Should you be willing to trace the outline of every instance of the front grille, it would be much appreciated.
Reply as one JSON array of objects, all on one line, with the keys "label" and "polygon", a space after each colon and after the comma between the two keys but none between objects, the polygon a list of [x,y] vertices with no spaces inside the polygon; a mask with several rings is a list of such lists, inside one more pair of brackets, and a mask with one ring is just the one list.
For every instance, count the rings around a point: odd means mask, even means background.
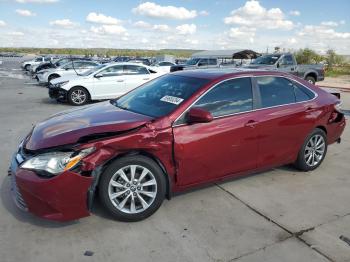
[{"label": "front grille", "polygon": [[15,176],[13,173],[11,176],[11,190],[13,198],[16,204],[21,210],[26,211],[28,209],[26,204],[21,194],[18,189]]}]

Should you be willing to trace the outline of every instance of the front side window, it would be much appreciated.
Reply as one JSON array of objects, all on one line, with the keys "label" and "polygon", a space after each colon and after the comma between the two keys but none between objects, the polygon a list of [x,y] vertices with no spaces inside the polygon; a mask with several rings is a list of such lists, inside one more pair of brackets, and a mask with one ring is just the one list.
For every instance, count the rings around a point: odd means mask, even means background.
[{"label": "front side window", "polygon": [[198,107],[204,109],[208,111],[215,117],[223,116],[237,113],[249,111],[253,109],[253,96],[252,91],[251,80],[248,76],[244,78],[239,78],[226,81],[218,85],[212,89],[195,103],[194,107]]},{"label": "front side window", "polygon": [[198,66],[207,66],[208,64],[208,59],[201,59],[198,64]]},{"label": "front side window", "polygon": [[280,64],[283,65],[294,65],[294,63],[293,59],[291,55],[285,55],[281,60]]},{"label": "front side window", "polygon": [[126,65],[125,64],[124,69],[125,74],[130,75],[138,75],[149,74],[149,72],[146,68],[142,66],[130,65]]},{"label": "front side window", "polygon": [[274,54],[272,55],[265,55],[257,58],[250,64],[265,65],[273,65],[277,62],[281,55]]},{"label": "front side window", "polygon": [[181,103],[189,98],[192,94],[198,90],[210,80],[206,79],[173,75],[164,75],[149,82],[137,88],[116,100],[111,100],[114,105],[123,109],[149,116],[154,117],[159,117],[167,115],[178,107]]}]

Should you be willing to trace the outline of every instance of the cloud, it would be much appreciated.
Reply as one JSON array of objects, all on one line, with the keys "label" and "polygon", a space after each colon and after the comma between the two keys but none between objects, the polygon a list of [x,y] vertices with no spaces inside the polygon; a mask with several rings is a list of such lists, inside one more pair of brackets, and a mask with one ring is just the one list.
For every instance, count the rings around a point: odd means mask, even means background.
[{"label": "cloud", "polygon": [[167,6],[161,6],[156,4],[152,2],[144,2],[146,3],[142,3],[135,8],[131,9],[133,13],[150,17],[159,18],[167,18],[171,19],[184,20],[193,18],[197,16],[197,11],[195,10],[189,10],[183,7]]},{"label": "cloud", "polygon": [[63,19],[59,20],[55,20],[50,22],[50,25],[66,28],[72,28],[78,25],[78,24],[73,22],[68,19]]},{"label": "cloud", "polygon": [[6,33],[9,35],[12,36],[24,36],[24,33],[19,31],[15,31],[13,32]]},{"label": "cloud", "polygon": [[6,23],[2,20],[0,20],[0,26],[6,26]]},{"label": "cloud", "polygon": [[327,40],[336,39],[350,39],[350,32],[338,32],[333,29],[323,25],[318,26],[310,25],[306,25],[302,30],[298,32],[298,35],[301,36],[311,38],[323,39],[324,40],[329,39]]},{"label": "cloud", "polygon": [[32,3],[43,4],[47,4],[59,2],[59,0],[16,0],[17,3]]},{"label": "cloud", "polygon": [[133,24],[135,27],[142,28],[150,28],[152,27],[151,24],[148,23],[140,20],[141,21],[138,21]]},{"label": "cloud", "polygon": [[293,10],[289,12],[290,15],[295,16],[300,16],[301,15],[300,11],[296,10]]},{"label": "cloud", "polygon": [[111,25],[115,25],[120,24],[121,21],[117,19],[110,16],[107,16],[103,14],[99,13],[92,12],[88,14],[86,18],[86,21],[94,23],[104,24]]},{"label": "cloud", "polygon": [[230,16],[224,18],[224,23],[230,25],[235,24],[243,26],[252,26],[258,28],[272,29],[276,29],[291,30],[294,26],[293,22],[285,19],[284,13],[278,8],[272,8],[268,10],[262,6],[261,6],[259,2],[255,0],[251,0],[246,2],[244,6],[239,8],[232,11]]},{"label": "cloud", "polygon": [[154,25],[152,28],[152,29],[157,31],[166,32],[170,30],[170,27],[168,25],[164,24],[160,24],[158,25]]},{"label": "cloud", "polygon": [[320,25],[332,27],[337,27],[338,25],[338,23],[333,21],[325,21],[320,23],[322,24]]},{"label": "cloud", "polygon": [[126,30],[123,26],[117,25],[103,25],[98,27],[92,26],[90,29],[91,32],[98,34],[105,34],[118,35],[122,35],[126,34],[127,31]]},{"label": "cloud", "polygon": [[37,15],[29,10],[20,9],[16,9],[15,12],[19,15],[28,17],[32,16],[36,16]]},{"label": "cloud", "polygon": [[343,20],[339,21],[340,26],[341,25],[343,25],[347,22],[344,20]]},{"label": "cloud", "polygon": [[199,12],[199,15],[204,16],[208,16],[210,13],[207,11],[205,10],[203,10]]},{"label": "cloud", "polygon": [[197,28],[195,24],[182,24],[184,25],[177,26],[176,29],[177,30],[179,34],[184,35],[194,34],[195,33]]}]

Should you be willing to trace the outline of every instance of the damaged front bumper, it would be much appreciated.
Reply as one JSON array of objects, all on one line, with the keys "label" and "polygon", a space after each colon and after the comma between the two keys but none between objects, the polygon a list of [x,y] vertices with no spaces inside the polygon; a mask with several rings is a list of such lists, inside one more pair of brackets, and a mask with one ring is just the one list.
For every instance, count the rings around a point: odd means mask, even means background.
[{"label": "damaged front bumper", "polygon": [[88,207],[88,197],[90,189],[94,179],[92,176],[82,176],[81,174],[71,171],[66,171],[57,176],[45,178],[38,175],[35,171],[23,169],[19,166],[24,158],[18,152],[13,155],[9,172],[11,179],[11,190],[14,201],[21,210],[27,211],[42,218],[58,221],[68,221],[78,219],[90,215]]},{"label": "damaged front bumper", "polygon": [[56,87],[51,84],[49,84],[48,91],[49,97],[53,99],[59,99],[66,100],[67,98],[67,90],[57,87]]}]

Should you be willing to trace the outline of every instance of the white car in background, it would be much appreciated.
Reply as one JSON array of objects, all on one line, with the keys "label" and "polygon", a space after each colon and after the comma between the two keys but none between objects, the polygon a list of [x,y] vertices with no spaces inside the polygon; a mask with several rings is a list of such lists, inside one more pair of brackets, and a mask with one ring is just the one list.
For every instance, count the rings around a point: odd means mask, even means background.
[{"label": "white car in background", "polygon": [[116,98],[145,83],[161,75],[166,74],[163,72],[158,72],[148,66],[140,64],[124,62],[125,63],[114,63],[101,65],[95,70],[90,70],[81,76],[77,77],[70,76],[62,77],[50,81],[49,86],[49,97],[59,100],[66,100],[73,105],[82,105],[92,100],[100,100]]},{"label": "white car in background", "polygon": [[171,66],[176,65],[175,63],[164,61],[158,63],[151,67],[154,67],[154,69],[160,71],[164,72],[169,73],[170,71]]},{"label": "white car in background", "polygon": [[40,84],[48,84],[51,80],[64,76],[76,76],[85,73],[85,72],[95,68],[100,65],[99,63],[92,61],[77,60],[75,61],[68,62],[56,68],[46,69],[40,71],[36,73],[37,79]]},{"label": "white car in background", "polygon": [[22,62],[22,64],[21,66],[24,70],[29,71],[30,71],[31,67],[34,66],[38,65],[45,62],[50,62],[52,58],[50,57],[43,56],[41,57],[37,57],[31,60],[26,61]]}]

